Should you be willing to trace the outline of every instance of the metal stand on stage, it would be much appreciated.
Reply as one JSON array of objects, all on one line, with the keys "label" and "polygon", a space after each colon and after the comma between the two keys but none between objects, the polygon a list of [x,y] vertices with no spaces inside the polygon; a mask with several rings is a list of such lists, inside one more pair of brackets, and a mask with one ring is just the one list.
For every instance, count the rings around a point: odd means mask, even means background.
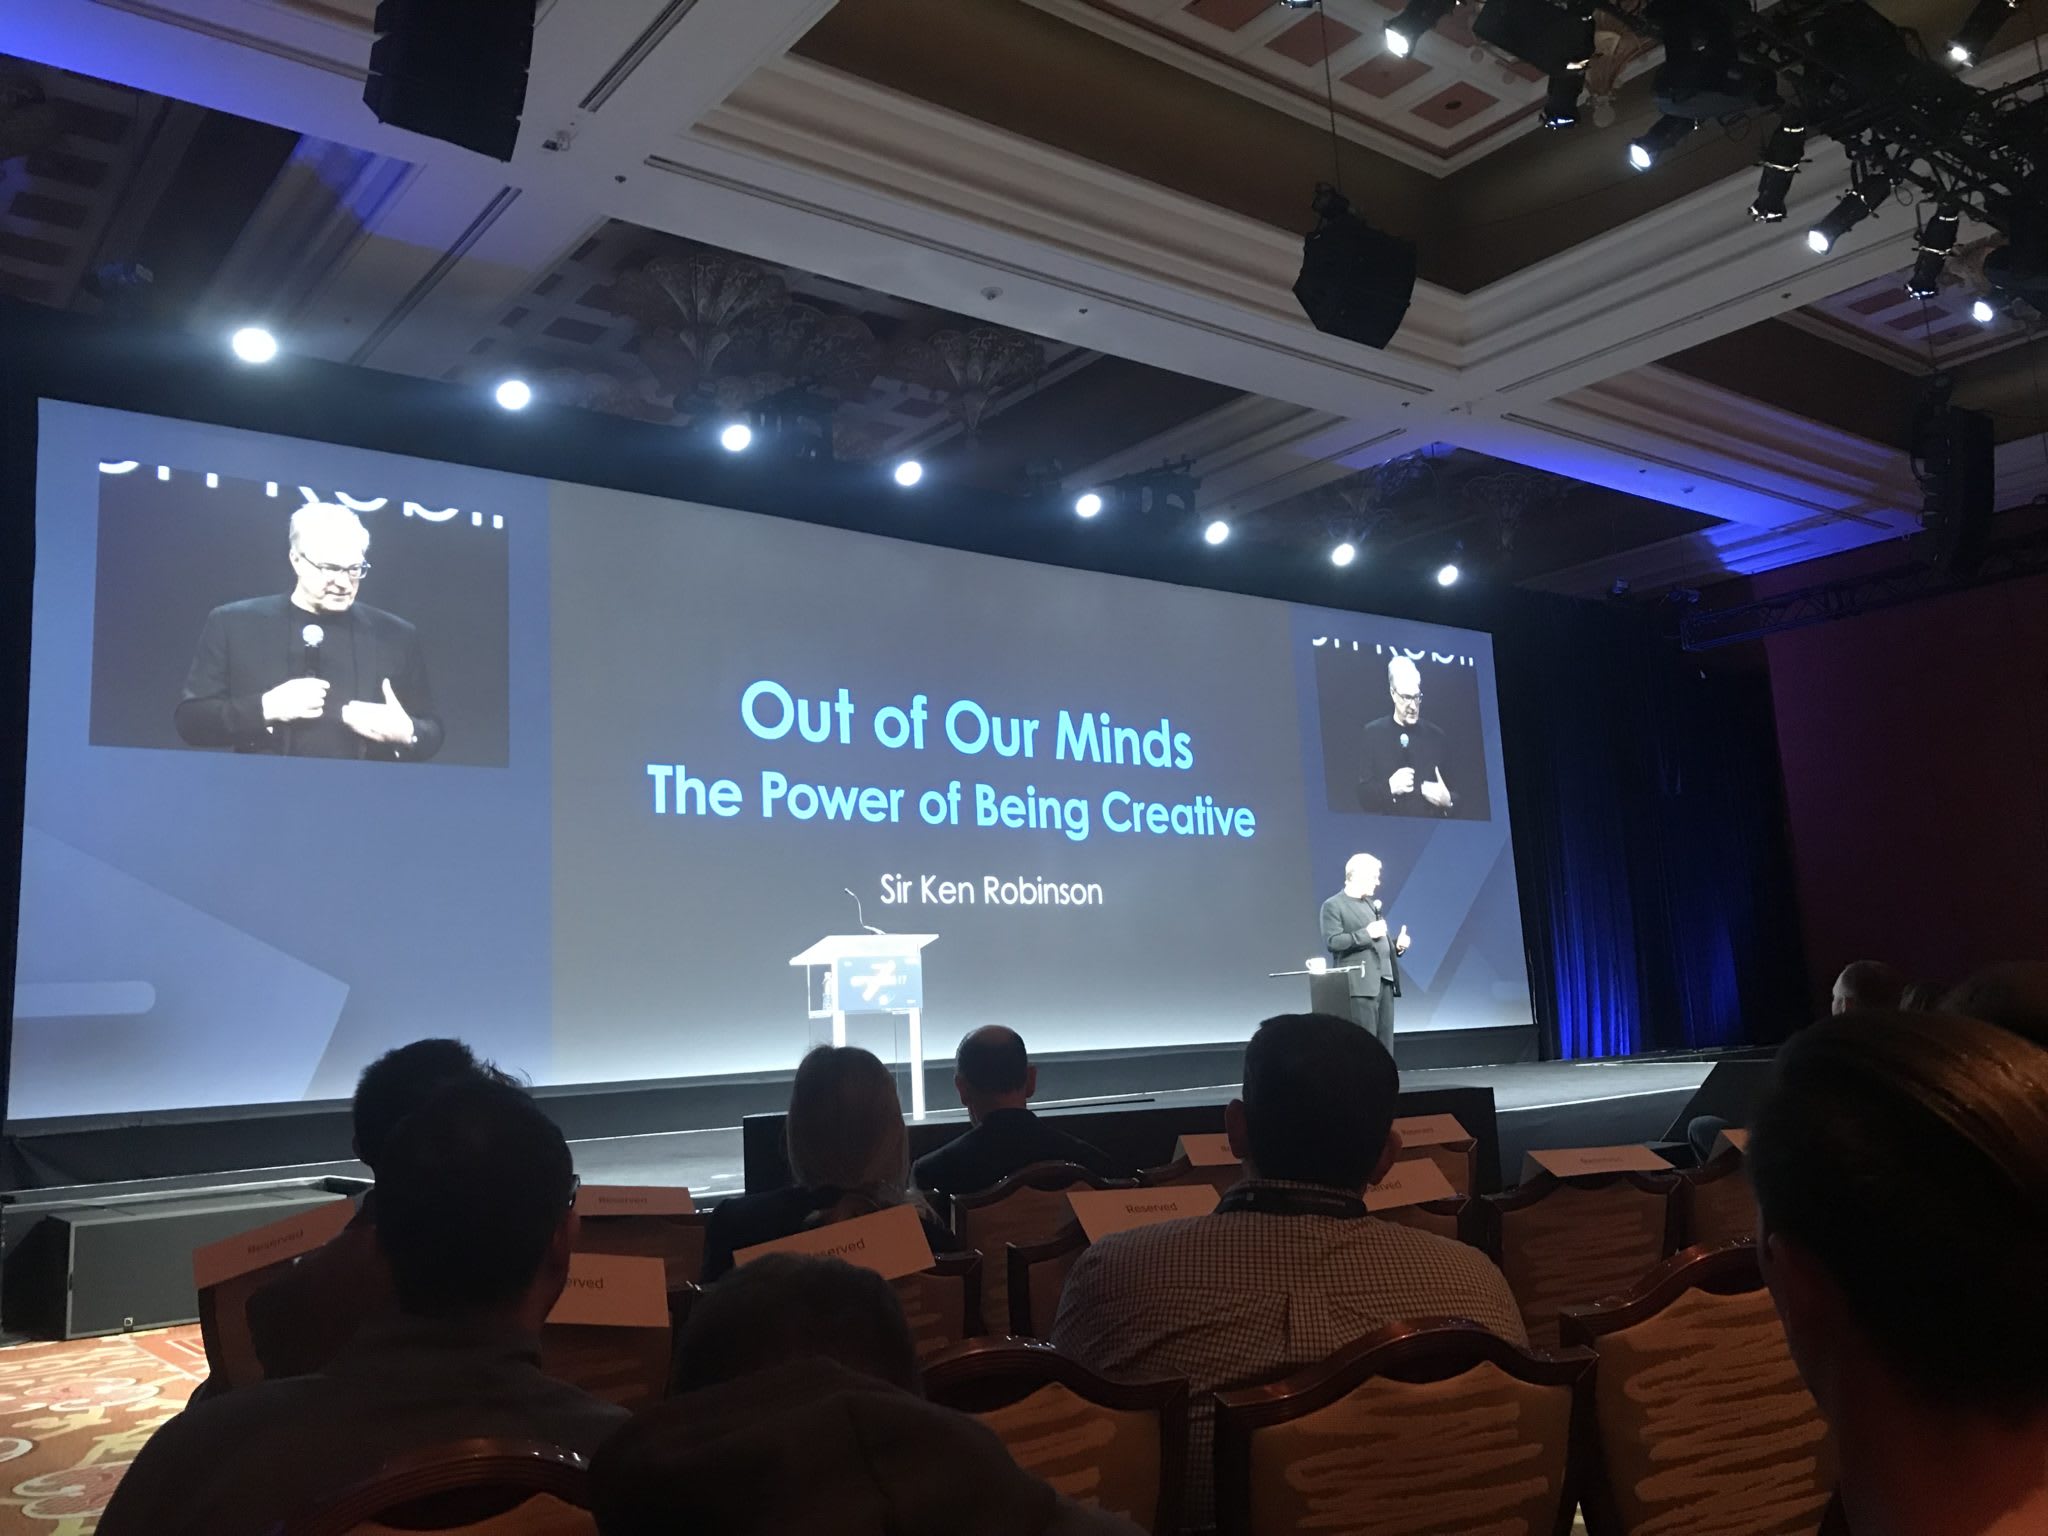
[{"label": "metal stand on stage", "polygon": [[843,1048],[847,1042],[847,1016],[852,1013],[886,1014],[906,1019],[908,1029],[907,1060],[910,1072],[912,1118],[922,1120],[926,1113],[922,1042],[922,949],[937,938],[934,934],[863,934],[828,936],[791,958],[789,965],[806,968],[809,985],[808,1019],[832,1021],[832,1045]]}]

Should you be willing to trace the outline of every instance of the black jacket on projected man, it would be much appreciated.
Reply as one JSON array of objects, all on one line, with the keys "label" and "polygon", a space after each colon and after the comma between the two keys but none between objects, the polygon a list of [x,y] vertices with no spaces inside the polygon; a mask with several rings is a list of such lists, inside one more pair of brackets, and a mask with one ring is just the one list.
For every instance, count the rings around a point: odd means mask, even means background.
[{"label": "black jacket on projected man", "polygon": [[1391,1054],[1394,1035],[1394,1000],[1400,993],[1398,958],[1411,944],[1405,925],[1396,933],[1390,929],[1376,896],[1381,876],[1381,862],[1371,854],[1354,854],[1346,863],[1344,888],[1321,904],[1320,925],[1324,946],[1332,965],[1345,968],[1352,1020],[1374,1033]]},{"label": "black jacket on projected man", "polygon": [[357,601],[368,568],[368,532],[347,508],[312,502],[291,517],[288,557],[296,582],[293,591],[217,606],[206,618],[174,719],[180,738],[192,745],[275,755],[414,761],[433,757],[443,740],[416,628],[400,617]]}]

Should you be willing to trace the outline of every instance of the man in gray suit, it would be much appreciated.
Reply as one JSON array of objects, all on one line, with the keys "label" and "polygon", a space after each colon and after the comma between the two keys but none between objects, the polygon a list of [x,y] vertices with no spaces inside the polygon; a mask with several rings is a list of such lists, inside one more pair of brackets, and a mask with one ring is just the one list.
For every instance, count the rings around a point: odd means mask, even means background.
[{"label": "man in gray suit", "polygon": [[1376,894],[1382,874],[1381,860],[1361,851],[1346,861],[1344,888],[1322,904],[1320,918],[1322,937],[1332,965],[1346,968],[1352,1019],[1375,1034],[1391,1055],[1394,1036],[1394,998],[1399,994],[1397,959],[1412,943],[1405,924],[1392,936]]}]

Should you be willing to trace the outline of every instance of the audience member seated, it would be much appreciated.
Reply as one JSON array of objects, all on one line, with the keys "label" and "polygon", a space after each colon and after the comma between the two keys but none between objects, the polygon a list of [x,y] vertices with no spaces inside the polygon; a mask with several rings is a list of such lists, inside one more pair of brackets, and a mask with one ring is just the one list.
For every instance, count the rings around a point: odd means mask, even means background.
[{"label": "audience member seated", "polygon": [[1944,997],[1949,989],[1944,983],[1929,981],[1914,981],[1908,983],[1901,991],[1896,1007],[1898,1011],[1922,1013],[1931,1013],[1941,1011]]},{"label": "audience member seated", "polygon": [[468,1437],[533,1439],[589,1455],[628,1415],[540,1372],[538,1334],[565,1282],[575,1234],[575,1178],[563,1136],[526,1093],[506,1084],[477,1081],[450,1086],[399,1125],[380,1156],[376,1233],[394,1285],[397,1315],[367,1324],[321,1373],[253,1385],[189,1409],[155,1432],[126,1472],[97,1530],[107,1536],[239,1536],[353,1484],[396,1455]]},{"label": "audience member seated", "polygon": [[2006,1029],[1959,1015],[1862,1015],[1805,1030],[1784,1047],[1750,1140],[1750,1167],[1761,1211],[1761,1261],[1796,1362],[1834,1433],[1847,1526],[1858,1536],[2037,1536],[2048,1529],[2048,1309],[2041,1304],[2048,1263],[2048,1051]]},{"label": "audience member seated", "polygon": [[1478,1250],[1432,1234],[1369,1217],[1360,1192],[1385,1175],[1400,1150],[1392,1125],[1399,1082],[1393,1058],[1373,1035],[1334,1015],[1277,1016],[1262,1023],[1244,1053],[1243,1098],[1228,1105],[1225,1128],[1246,1175],[1209,1216],[1148,1226],[1096,1241],[1069,1274],[1051,1339],[1058,1347],[1107,1377],[1131,1379],[1184,1378],[1191,1389],[1189,1480],[1184,1513],[1195,1526],[1210,1520],[1213,1391],[1271,1380],[1318,1361],[1391,1321],[1426,1318],[1467,1318],[1525,1349],[1529,1340],[1515,1301],[1500,1271]]},{"label": "audience member seated", "polygon": [[950,1250],[956,1244],[920,1196],[909,1189],[908,1140],[892,1073],[875,1055],[860,1048],[820,1046],[801,1061],[792,1086],[785,1131],[788,1160],[795,1183],[787,1188],[732,1197],[714,1208],[706,1227],[703,1281],[708,1286],[730,1270],[737,1251],[816,1227],[905,1203],[917,1208],[934,1250]]},{"label": "audience member seated", "polygon": [[1889,1011],[1898,1009],[1907,980],[1895,967],[1880,961],[1860,960],[1851,962],[1841,971],[1833,987],[1831,997],[1831,1014],[1837,1016],[1850,1012]]},{"label": "audience member seated", "polygon": [[[326,1365],[366,1319],[395,1311],[390,1278],[374,1238],[375,1189],[362,1198],[356,1217],[342,1233],[250,1298],[247,1309],[252,1341],[267,1378],[306,1374]],[[425,1039],[386,1052],[361,1073],[352,1104],[353,1150],[375,1179],[391,1134],[407,1116],[443,1089],[461,1081],[502,1075],[476,1058],[467,1044],[451,1039]]]},{"label": "audience member seated", "polygon": [[986,1190],[1030,1164],[1047,1162],[1072,1162],[1103,1178],[1129,1178],[1135,1172],[1088,1143],[1039,1118],[1026,1106],[1036,1091],[1036,1068],[1028,1060],[1025,1043],[1016,1031],[1000,1026],[986,1026],[967,1035],[957,1048],[954,1084],[973,1128],[918,1160],[913,1169],[914,1182],[922,1189],[949,1196]]},{"label": "audience member seated", "polygon": [[2048,1046],[2048,962],[2016,962],[1992,966],[1978,971],[1954,988],[1943,1002],[1942,1011],[1985,1021],[2025,1035],[2039,1045]]},{"label": "audience member seated", "polygon": [[767,1255],[712,1286],[694,1309],[677,1348],[679,1397],[641,1416],[605,1446],[592,1466],[593,1505],[603,1536],[742,1536],[746,1533],[828,1532],[836,1536],[1132,1536],[1136,1527],[1070,1503],[1018,1468],[994,1434],[972,1419],[925,1402],[915,1394],[917,1359],[898,1298],[881,1277],[834,1260]]}]

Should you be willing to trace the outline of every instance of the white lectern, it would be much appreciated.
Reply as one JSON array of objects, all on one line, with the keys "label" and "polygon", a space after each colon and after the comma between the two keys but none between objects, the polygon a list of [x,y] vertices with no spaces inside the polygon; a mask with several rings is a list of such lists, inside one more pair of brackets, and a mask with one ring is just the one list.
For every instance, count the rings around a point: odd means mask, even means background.
[{"label": "white lectern", "polygon": [[813,990],[807,1016],[812,1019],[832,1019],[834,1047],[846,1045],[848,1013],[885,1013],[906,1016],[913,1118],[923,1119],[926,1112],[922,1051],[922,949],[937,938],[934,934],[863,934],[828,936],[789,959],[790,966],[825,969],[822,990]]}]

